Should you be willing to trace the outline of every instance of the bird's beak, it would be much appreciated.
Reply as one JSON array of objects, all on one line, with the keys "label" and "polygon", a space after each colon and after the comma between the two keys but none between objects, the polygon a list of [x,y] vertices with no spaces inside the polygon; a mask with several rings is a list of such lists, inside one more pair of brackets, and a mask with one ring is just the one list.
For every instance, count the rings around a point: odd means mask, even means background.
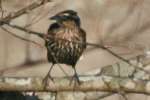
[{"label": "bird's beak", "polygon": [[48,19],[52,20],[57,20],[61,17],[57,15],[55,16],[53,16]]}]

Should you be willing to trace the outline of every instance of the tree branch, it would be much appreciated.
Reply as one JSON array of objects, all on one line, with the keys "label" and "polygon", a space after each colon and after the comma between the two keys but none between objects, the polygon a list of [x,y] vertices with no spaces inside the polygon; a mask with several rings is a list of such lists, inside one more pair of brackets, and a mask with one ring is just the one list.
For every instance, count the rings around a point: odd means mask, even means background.
[{"label": "tree branch", "polygon": [[[150,94],[150,80],[145,81],[143,80],[133,79],[125,77],[120,77],[102,76],[83,76],[81,77],[80,75],[80,79],[82,83],[81,85],[69,85],[70,81],[70,78],[54,78],[54,83],[50,81],[49,82],[45,89],[42,83],[43,78],[35,77],[30,78],[26,77],[22,78],[16,77],[1,77],[0,80],[0,91],[45,91],[46,88],[46,91],[56,92],[65,91],[101,91],[114,92],[118,92],[119,88],[120,89],[125,92],[130,93],[139,93]],[[109,83],[109,87],[108,85]],[[108,84],[105,84],[106,83]]]},{"label": "tree branch", "polygon": [[[30,10],[32,10],[38,8],[38,7],[43,5],[43,3],[44,5],[43,0],[39,0],[41,1],[39,2],[40,1],[34,2],[26,7],[25,7],[18,11],[12,14],[10,14],[7,16],[1,19],[0,18],[0,22],[10,22],[11,20],[16,18],[24,14],[25,14]],[[4,24],[5,23],[0,23],[0,26]],[[51,2],[51,0],[47,0],[47,2]]]},{"label": "tree branch", "polygon": [[24,41],[32,43],[42,48],[43,46],[36,42],[32,40],[27,39],[17,35],[14,33],[13,33],[5,28],[3,27],[0,28],[5,31],[9,34],[15,37]]}]

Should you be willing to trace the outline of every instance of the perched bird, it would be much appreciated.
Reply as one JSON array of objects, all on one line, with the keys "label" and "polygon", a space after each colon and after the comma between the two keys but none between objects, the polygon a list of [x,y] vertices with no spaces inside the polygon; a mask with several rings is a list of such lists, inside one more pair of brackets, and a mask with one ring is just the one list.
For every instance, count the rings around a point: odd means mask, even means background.
[{"label": "perched bird", "polygon": [[51,20],[55,20],[55,22],[51,24],[46,35],[47,35],[46,42],[45,40],[45,45],[47,49],[47,53],[48,61],[52,63],[52,65],[48,73],[45,78],[47,81],[47,78],[52,78],[50,74],[54,64],[64,64],[72,66],[72,67],[74,70],[74,75],[73,77],[78,81],[76,82],[80,83],[75,67],[76,64],[83,52],[86,48],[86,34],[84,30],[81,27],[80,19],[76,12],[72,10],[66,10],[64,11],[63,11],[50,18]]}]

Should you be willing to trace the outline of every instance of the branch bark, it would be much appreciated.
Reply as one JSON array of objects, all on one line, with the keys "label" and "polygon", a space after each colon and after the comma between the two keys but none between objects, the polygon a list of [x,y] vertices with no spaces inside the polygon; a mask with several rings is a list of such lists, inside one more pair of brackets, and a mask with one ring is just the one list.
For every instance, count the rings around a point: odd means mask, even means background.
[{"label": "branch bark", "polygon": [[[40,2],[38,1],[39,2],[34,2],[26,7],[23,8],[14,13],[9,15],[5,17],[0,19],[0,22],[10,22],[11,20],[16,18],[24,14],[25,14],[30,10],[32,10],[38,8],[38,7],[43,5],[44,4],[43,0],[40,0]],[[2,25],[4,25],[4,23],[0,23],[0,27]],[[47,2],[50,2],[52,0],[47,0]],[[44,0],[44,1],[45,1],[46,0]]]},{"label": "branch bark", "polygon": [[53,92],[68,91],[101,91],[114,92],[123,91],[129,93],[139,93],[150,94],[150,80],[141,80],[124,77],[120,77],[104,76],[80,76],[80,79],[82,83],[81,85],[75,85],[73,84],[69,85],[70,81],[70,78],[54,78],[54,84],[53,82],[49,80],[48,84],[44,89],[44,85],[42,82],[43,78],[37,77],[27,78],[29,77],[20,78],[22,77],[1,77],[0,80],[0,91],[37,91],[49,91]]}]

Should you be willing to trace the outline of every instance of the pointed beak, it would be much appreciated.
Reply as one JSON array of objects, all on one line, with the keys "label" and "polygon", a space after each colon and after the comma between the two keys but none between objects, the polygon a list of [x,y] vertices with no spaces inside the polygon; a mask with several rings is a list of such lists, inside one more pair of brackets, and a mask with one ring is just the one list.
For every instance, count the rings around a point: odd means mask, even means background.
[{"label": "pointed beak", "polygon": [[56,15],[57,16],[53,16],[48,19],[52,20],[56,20],[60,19],[60,16]]}]

